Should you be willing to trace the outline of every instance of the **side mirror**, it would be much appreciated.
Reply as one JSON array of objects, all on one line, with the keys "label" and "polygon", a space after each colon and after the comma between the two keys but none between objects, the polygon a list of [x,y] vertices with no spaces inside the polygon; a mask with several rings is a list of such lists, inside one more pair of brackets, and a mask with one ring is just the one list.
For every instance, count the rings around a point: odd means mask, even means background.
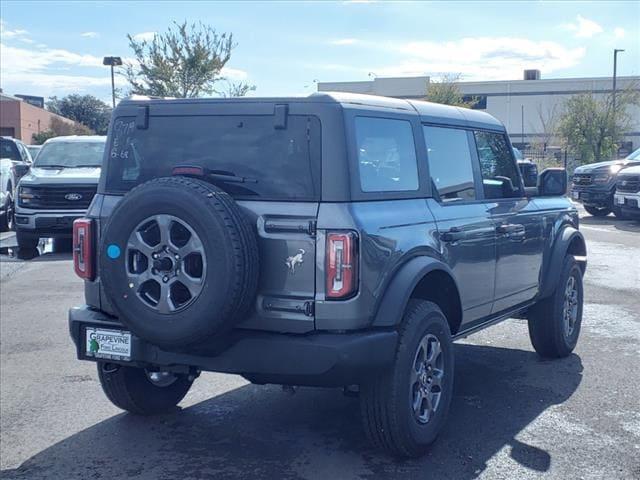
[{"label": "side mirror", "polygon": [[549,168],[541,172],[538,178],[538,196],[562,196],[567,193],[568,177],[565,168]]},{"label": "side mirror", "polygon": [[18,179],[22,177],[28,172],[31,167],[28,163],[17,163],[12,167],[15,177]]}]

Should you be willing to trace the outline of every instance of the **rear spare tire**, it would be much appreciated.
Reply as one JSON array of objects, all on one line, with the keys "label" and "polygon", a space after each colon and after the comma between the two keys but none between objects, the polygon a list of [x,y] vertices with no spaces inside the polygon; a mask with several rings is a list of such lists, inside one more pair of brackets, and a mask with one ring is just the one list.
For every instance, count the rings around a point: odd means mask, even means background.
[{"label": "rear spare tire", "polygon": [[215,186],[199,180],[182,177],[152,179],[130,191],[115,208],[102,235],[99,254],[100,277],[106,294],[121,321],[139,337],[162,347],[179,347],[200,343],[232,327],[253,305],[258,279],[258,250],[256,236],[239,207],[227,193]]}]

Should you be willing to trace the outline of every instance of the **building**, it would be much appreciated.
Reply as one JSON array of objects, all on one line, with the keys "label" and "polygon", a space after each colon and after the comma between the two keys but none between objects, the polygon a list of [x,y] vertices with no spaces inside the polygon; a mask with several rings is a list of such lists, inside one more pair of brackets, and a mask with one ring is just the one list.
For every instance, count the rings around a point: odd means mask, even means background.
[{"label": "building", "polygon": [[[458,86],[465,99],[475,102],[472,108],[486,111],[504,123],[514,145],[521,148],[534,144],[544,144],[553,141],[549,127],[558,117],[565,101],[573,95],[592,91],[598,96],[612,93],[612,77],[593,78],[541,79],[538,70],[525,70],[525,80],[459,82]],[[368,81],[344,82],[318,82],[318,91],[336,91],[380,95],[401,98],[421,99],[425,97],[430,80],[428,76],[415,77],[378,78]],[[631,107],[632,129],[626,136],[619,153],[622,157],[640,146],[640,107]],[[640,88],[640,76],[617,77],[617,89]]]},{"label": "building", "polygon": [[27,144],[33,143],[33,134],[39,133],[50,128],[52,119],[56,118],[63,122],[75,126],[75,122],[69,119],[53,113],[32,104],[20,98],[2,93],[0,93],[0,136],[9,136],[20,140]]}]

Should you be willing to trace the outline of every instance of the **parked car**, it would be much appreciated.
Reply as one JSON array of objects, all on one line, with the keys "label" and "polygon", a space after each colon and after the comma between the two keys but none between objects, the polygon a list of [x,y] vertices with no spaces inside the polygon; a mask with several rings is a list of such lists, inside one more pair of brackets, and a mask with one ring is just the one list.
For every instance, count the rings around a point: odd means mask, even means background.
[{"label": "parked car", "polygon": [[95,194],[100,173],[106,137],[102,136],[67,136],[49,139],[44,144],[33,165],[20,180],[18,191],[18,199],[15,212],[16,237],[19,248],[34,249],[42,237],[63,238],[71,238],[73,220],[84,215]]},{"label": "parked car", "polygon": [[14,230],[14,204],[16,189],[19,179],[19,175],[14,168],[21,165],[27,167],[32,163],[32,159],[25,145],[19,140],[9,137],[0,137],[0,231]]},{"label": "parked car", "polygon": [[614,202],[614,194],[616,190],[616,180],[618,172],[626,167],[640,164],[640,148],[624,159],[620,160],[602,162],[576,167],[572,181],[572,198],[582,203],[586,211],[593,216],[605,216],[612,212],[617,217],[622,217],[622,211]]},{"label": "parked car", "polygon": [[42,147],[42,145],[26,145],[26,147],[30,154],[32,159],[35,160]]},{"label": "parked car", "polygon": [[542,171],[538,189],[525,190],[504,125],[486,113],[423,102],[362,95],[321,93],[304,98],[163,100],[138,98],[121,101],[114,111],[97,195],[85,218],[74,222],[74,269],[85,282],[85,305],[69,310],[69,329],[80,359],[97,362],[98,377],[106,395],[116,406],[136,414],[155,414],[175,408],[202,370],[240,374],[253,383],[345,387],[359,391],[364,429],[373,444],[399,456],[421,456],[443,427],[451,403],[454,381],[454,341],[512,316],[527,317],[532,346],[542,357],[567,357],[576,345],[581,326],[586,249],[575,206],[566,198],[567,175],[562,168]]},{"label": "parked car", "polygon": [[621,210],[622,218],[631,218],[640,219],[640,165],[625,168],[618,173],[616,182],[615,205]]}]

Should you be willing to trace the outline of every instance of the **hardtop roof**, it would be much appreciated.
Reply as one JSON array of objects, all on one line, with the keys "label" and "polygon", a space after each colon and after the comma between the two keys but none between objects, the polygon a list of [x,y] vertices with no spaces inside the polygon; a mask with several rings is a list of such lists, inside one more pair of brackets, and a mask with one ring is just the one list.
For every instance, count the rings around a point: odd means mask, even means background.
[{"label": "hardtop roof", "polygon": [[488,113],[459,107],[444,105],[418,100],[408,100],[390,97],[340,92],[317,92],[307,96],[271,97],[200,98],[185,99],[181,98],[164,98],[140,96],[133,96],[121,101],[118,107],[155,104],[174,104],[178,105],[191,104],[221,104],[238,103],[243,104],[258,103],[310,103],[337,104],[346,109],[352,108],[356,106],[361,110],[381,111],[398,110],[405,112],[415,112],[426,122],[466,127],[487,128],[501,131],[505,131],[504,125]]}]

